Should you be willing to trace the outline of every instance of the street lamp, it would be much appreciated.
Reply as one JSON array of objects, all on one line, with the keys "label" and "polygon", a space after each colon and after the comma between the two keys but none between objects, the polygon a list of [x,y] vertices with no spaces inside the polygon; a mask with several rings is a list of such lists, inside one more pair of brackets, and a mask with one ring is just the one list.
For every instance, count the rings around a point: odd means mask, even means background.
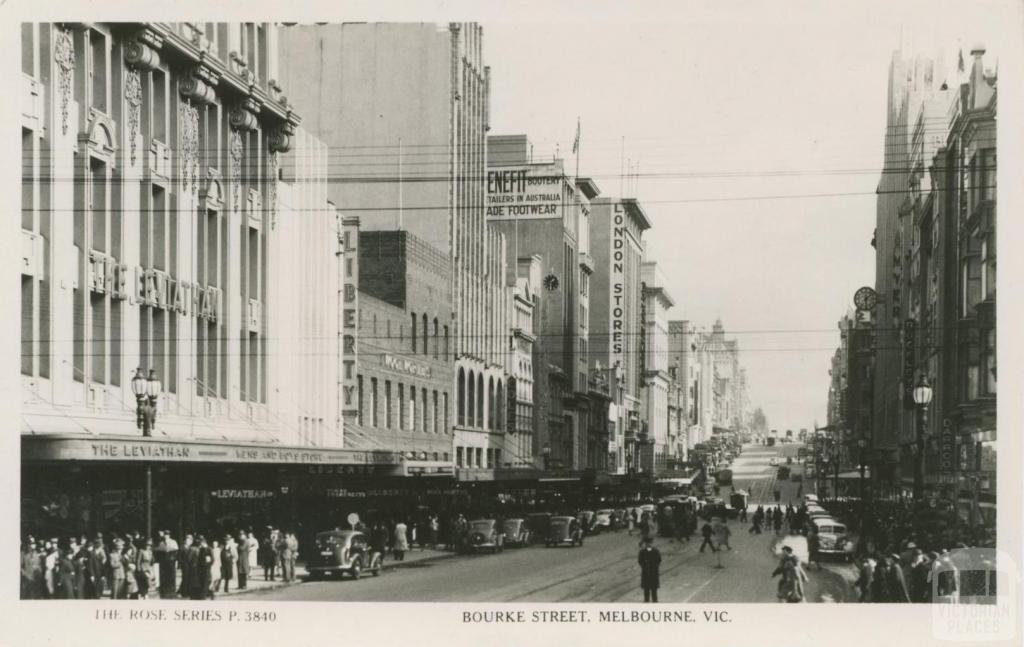
[{"label": "street lamp", "polygon": [[149,404],[151,408],[151,412],[152,424],[155,424],[157,412],[157,405],[158,399],[162,392],[162,385],[156,374],[155,369],[150,369],[146,385],[146,393],[149,399]]},{"label": "street lamp", "polygon": [[914,499],[916,503],[920,501],[923,493],[924,467],[924,437],[927,424],[927,410],[933,395],[932,389],[924,373],[922,372],[917,383],[912,390],[912,397],[918,412],[916,423],[915,448]]},{"label": "street lamp", "polygon": [[143,435],[148,437],[149,431],[146,418],[145,405],[145,401],[147,393],[146,382],[142,369],[140,367],[135,369],[135,373],[131,380],[131,389],[136,398],[137,406],[137,428],[143,430]]}]

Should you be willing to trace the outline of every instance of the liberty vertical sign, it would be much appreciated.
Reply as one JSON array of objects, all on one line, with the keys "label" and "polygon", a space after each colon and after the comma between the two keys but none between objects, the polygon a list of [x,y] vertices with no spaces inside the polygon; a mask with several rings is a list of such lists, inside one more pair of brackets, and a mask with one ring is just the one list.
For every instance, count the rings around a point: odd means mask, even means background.
[{"label": "liberty vertical sign", "polygon": [[342,344],[341,407],[343,418],[354,418],[358,416],[361,398],[359,393],[355,368],[357,359],[356,342],[358,330],[358,251],[359,219],[354,217],[342,218],[342,232],[339,244],[343,271],[343,303],[338,306],[342,308]]}]

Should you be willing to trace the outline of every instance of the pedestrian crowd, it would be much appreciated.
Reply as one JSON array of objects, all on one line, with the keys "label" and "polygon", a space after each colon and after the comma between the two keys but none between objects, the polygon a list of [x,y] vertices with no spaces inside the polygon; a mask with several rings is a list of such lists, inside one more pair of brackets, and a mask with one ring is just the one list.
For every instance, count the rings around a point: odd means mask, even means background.
[{"label": "pedestrian crowd", "polygon": [[259,567],[265,580],[294,581],[299,542],[294,533],[267,527],[260,538],[251,528],[215,537],[201,534],[186,534],[179,543],[168,530],[159,531],[155,539],[142,536],[139,532],[119,533],[106,537],[101,532],[94,535],[91,541],[85,536],[39,540],[30,536],[23,542],[20,561],[21,595],[22,599],[147,599],[153,594],[162,598],[213,599],[218,592],[229,593],[234,581],[237,589],[246,589]]}]

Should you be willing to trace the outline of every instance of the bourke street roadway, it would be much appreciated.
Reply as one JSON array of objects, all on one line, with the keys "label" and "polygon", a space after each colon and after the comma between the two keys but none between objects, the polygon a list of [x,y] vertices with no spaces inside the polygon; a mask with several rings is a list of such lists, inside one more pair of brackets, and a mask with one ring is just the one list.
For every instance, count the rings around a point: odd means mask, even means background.
[{"label": "bourke street roadway", "polygon": [[[462,555],[412,562],[374,578],[366,573],[361,580],[341,579],[302,582],[291,586],[240,595],[235,599],[337,601],[537,602],[643,602],[637,558],[639,536],[620,530],[586,538],[583,547],[563,548],[530,547],[506,550],[497,554]],[[660,536],[654,542],[662,553],[660,602],[682,603],[777,602],[777,578],[770,576],[779,561],[772,549],[777,539],[771,531],[756,536],[748,532],[750,525],[730,520],[732,551],[722,551],[720,569],[717,556],[709,550],[700,554],[700,532],[683,544]],[[799,483],[775,481],[776,468],[768,463],[775,456],[784,465],[786,455],[794,455],[793,469],[799,470],[793,445],[772,448],[748,445],[733,464],[735,487],[751,491],[751,510],[759,503],[774,504],[774,491],[779,488],[781,503],[796,502]],[[840,576],[828,569],[810,568],[806,588],[806,602],[855,602],[856,595]],[[721,494],[728,497],[728,486]]]}]

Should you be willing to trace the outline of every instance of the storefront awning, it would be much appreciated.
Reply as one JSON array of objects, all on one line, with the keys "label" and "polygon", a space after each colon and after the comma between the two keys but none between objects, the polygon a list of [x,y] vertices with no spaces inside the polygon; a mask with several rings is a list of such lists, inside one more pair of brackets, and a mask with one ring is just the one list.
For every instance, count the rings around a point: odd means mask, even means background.
[{"label": "storefront awning", "polygon": [[[849,471],[847,472],[842,472],[838,475],[840,479],[861,479],[860,471]],[[864,479],[871,479],[871,471],[869,466],[864,472]]]},{"label": "storefront awning", "polygon": [[307,465],[398,465],[400,460],[398,452],[285,446],[273,444],[238,443],[192,440],[169,440],[139,437],[102,436],[46,435],[30,436],[22,435],[22,461],[84,461],[182,463],[286,464]]}]

